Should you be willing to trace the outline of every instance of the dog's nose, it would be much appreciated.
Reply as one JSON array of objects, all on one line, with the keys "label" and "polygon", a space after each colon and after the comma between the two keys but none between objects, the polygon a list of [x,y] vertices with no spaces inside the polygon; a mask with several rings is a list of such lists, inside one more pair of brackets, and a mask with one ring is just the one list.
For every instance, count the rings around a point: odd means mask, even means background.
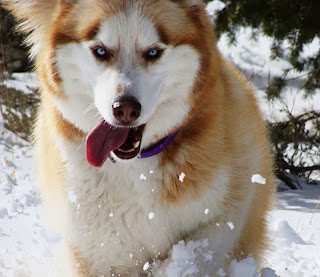
[{"label": "dog's nose", "polygon": [[136,121],[139,117],[141,113],[141,106],[139,102],[136,99],[132,98],[124,98],[124,99],[114,102],[112,106],[113,112],[114,117],[119,121],[122,123],[128,123]]}]

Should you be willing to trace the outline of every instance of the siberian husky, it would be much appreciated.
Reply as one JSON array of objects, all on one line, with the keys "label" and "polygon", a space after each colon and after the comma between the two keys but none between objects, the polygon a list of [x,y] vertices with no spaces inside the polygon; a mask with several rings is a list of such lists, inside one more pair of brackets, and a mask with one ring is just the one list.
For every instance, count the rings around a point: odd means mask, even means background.
[{"label": "siberian husky", "polygon": [[[251,255],[260,262],[268,245],[267,234],[267,214],[272,205],[274,188],[271,157],[265,126],[257,106],[252,87],[240,73],[222,57],[217,48],[214,34],[203,3],[198,0],[0,0],[4,7],[9,10],[22,22],[21,27],[27,34],[41,87],[41,101],[34,133],[40,192],[51,221],[64,236],[64,250],[63,263],[65,276],[140,276],[145,275],[166,276],[168,264],[172,263],[172,248],[180,241],[200,241],[203,248],[192,262],[196,268],[192,275],[215,276],[228,271],[228,264],[235,259],[240,260]],[[263,184],[252,182],[254,173],[266,178]],[[203,253],[211,254],[205,258]]]}]

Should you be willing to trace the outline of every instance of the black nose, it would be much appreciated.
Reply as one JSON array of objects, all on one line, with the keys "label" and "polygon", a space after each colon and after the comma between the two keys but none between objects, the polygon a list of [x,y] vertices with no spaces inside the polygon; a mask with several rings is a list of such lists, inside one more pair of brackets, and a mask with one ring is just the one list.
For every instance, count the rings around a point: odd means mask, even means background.
[{"label": "black nose", "polygon": [[119,121],[122,123],[129,123],[133,122],[138,119],[141,113],[141,106],[139,102],[135,99],[131,97],[129,98],[125,98],[121,99],[118,101],[114,102],[112,106],[113,112],[114,117]]}]

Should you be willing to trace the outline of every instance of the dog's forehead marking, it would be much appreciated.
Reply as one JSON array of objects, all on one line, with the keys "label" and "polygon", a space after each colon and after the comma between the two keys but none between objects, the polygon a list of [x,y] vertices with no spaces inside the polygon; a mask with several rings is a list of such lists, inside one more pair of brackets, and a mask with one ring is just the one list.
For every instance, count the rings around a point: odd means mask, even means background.
[{"label": "dog's forehead marking", "polygon": [[100,29],[97,35],[97,39],[104,43],[108,47],[112,49],[119,49],[123,50],[132,51],[137,48],[144,49],[153,45],[161,42],[154,24],[151,20],[145,17],[141,16],[140,11],[136,8],[132,8],[121,12],[109,18],[102,22]]}]

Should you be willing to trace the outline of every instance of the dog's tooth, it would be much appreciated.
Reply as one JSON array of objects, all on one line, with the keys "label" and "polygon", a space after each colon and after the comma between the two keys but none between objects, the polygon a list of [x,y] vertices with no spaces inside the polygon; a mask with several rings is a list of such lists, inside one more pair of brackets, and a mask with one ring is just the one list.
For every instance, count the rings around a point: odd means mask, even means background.
[{"label": "dog's tooth", "polygon": [[139,147],[140,143],[140,141],[136,141],[133,146],[134,146],[135,149]]},{"label": "dog's tooth", "polygon": [[135,150],[135,148],[130,148],[132,149],[118,149],[120,152],[125,153],[129,153]]}]

